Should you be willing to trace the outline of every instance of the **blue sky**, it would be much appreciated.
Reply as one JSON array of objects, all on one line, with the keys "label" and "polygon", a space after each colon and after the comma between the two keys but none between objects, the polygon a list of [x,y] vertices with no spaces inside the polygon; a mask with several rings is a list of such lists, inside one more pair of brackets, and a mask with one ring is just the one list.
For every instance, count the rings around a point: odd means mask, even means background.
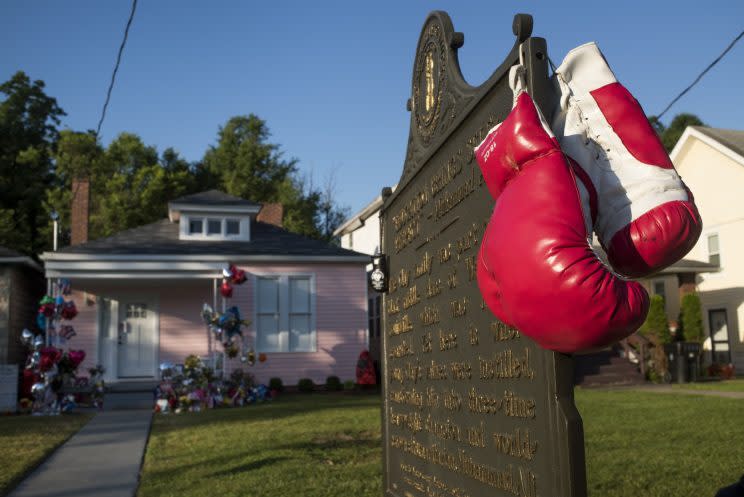
[{"label": "blue sky", "polygon": [[[339,203],[359,211],[386,186],[396,183],[402,169],[409,124],[405,103],[410,94],[413,57],[422,24],[431,10],[448,11],[457,30],[465,33],[465,44],[458,54],[465,78],[473,85],[483,82],[503,59],[512,43],[511,20],[517,11],[534,15],[534,36],[546,37],[550,56],[557,65],[568,50],[587,41],[597,41],[616,74],[650,114],[659,113],[744,27],[744,2],[638,2],[534,2],[496,1],[424,2],[420,1],[334,2],[208,2],[140,0],[102,132],[105,145],[121,131],[135,132],[160,151],[172,146],[190,161],[199,160],[216,139],[218,127],[233,115],[255,113],[269,123],[273,142],[280,144],[285,156],[298,158],[300,171],[319,184],[334,170]],[[33,79],[42,79],[67,114],[62,125],[79,131],[96,127],[130,7],[130,1],[3,1],[0,5],[0,81],[6,81],[16,70],[24,70]],[[695,112],[710,126],[744,130],[744,84],[744,40],[662,119],[666,124],[677,112]]]}]

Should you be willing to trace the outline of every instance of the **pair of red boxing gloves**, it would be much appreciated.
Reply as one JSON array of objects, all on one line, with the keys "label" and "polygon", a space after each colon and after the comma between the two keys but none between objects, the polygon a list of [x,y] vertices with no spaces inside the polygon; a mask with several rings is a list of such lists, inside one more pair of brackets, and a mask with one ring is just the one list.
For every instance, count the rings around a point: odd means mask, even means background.
[{"label": "pair of red boxing gloves", "polygon": [[[523,65],[513,67],[508,78],[515,96],[513,109],[504,121],[491,130],[474,152],[485,182],[496,203],[481,244],[478,259],[478,282],[483,298],[496,317],[519,330],[545,348],[570,353],[603,347],[634,333],[643,324],[649,308],[649,295],[640,283],[626,279],[648,276],[681,259],[695,244],[703,227],[691,194],[675,170],[667,154],[637,101],[617,80],[596,45],[590,42],[571,51],[553,75],[553,84],[560,98],[549,126],[525,89]],[[602,262],[590,245],[593,231],[607,254],[610,267]]]}]

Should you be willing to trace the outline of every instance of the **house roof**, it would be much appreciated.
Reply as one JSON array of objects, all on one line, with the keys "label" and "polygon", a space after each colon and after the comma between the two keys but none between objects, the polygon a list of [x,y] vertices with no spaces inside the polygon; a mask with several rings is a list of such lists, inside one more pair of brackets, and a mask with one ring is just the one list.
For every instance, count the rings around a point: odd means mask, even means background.
[{"label": "house roof", "polygon": [[26,265],[38,271],[42,271],[41,266],[37,262],[21,253],[3,246],[0,246],[0,264],[21,264]]},{"label": "house roof", "polygon": [[691,126],[691,128],[700,132],[715,140],[740,155],[744,157],[744,131],[740,130],[723,129],[719,128],[713,128],[702,126]]},{"label": "house roof", "polygon": [[236,196],[230,195],[215,189],[184,196],[171,201],[170,204],[182,204],[212,206],[232,206],[259,207],[262,205]]},{"label": "house roof", "polygon": [[[657,274],[697,273],[719,272],[720,266],[706,262],[684,258],[661,270]],[[596,243],[592,243],[592,248],[596,254],[606,266],[611,267],[606,253],[602,247]]]},{"label": "house roof", "polygon": [[328,244],[324,242],[293,233],[270,224],[257,221],[252,222],[250,241],[207,241],[179,240],[179,224],[165,219],[157,222],[120,232],[108,237],[73,246],[62,248],[53,254],[147,255],[202,255],[257,256],[261,255],[280,256],[323,256],[356,258],[369,256]]}]

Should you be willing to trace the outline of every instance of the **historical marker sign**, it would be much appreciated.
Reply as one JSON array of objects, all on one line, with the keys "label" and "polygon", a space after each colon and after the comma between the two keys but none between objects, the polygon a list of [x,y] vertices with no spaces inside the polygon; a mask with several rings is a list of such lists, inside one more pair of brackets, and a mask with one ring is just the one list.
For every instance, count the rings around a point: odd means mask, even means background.
[{"label": "historical marker sign", "polygon": [[542,349],[518,331],[499,322],[484,305],[476,281],[476,263],[481,237],[494,207],[472,152],[492,127],[506,117],[513,102],[507,79],[509,67],[522,59],[528,70],[528,86],[535,100],[544,106],[549,99],[545,40],[531,37],[532,17],[518,14],[514,21],[515,44],[505,61],[483,85],[471,88],[462,78],[456,52],[463,43],[462,34],[456,33],[446,12],[434,12],[426,19],[417,49],[413,73],[410,137],[404,169],[397,190],[386,197],[381,214],[383,249],[388,259],[389,288],[383,299],[384,467],[386,495],[405,497],[469,497],[492,496],[547,497],[580,497],[586,495],[582,423],[573,403],[572,358]]}]

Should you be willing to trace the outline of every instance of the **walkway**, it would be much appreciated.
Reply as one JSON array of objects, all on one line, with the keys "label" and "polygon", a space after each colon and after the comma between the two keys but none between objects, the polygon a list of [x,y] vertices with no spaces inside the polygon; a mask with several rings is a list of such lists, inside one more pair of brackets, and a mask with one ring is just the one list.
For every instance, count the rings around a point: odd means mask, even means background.
[{"label": "walkway", "polygon": [[140,468],[149,433],[152,414],[150,410],[111,410],[99,413],[84,427],[55,452],[11,493],[10,497],[132,497],[137,490]]}]

